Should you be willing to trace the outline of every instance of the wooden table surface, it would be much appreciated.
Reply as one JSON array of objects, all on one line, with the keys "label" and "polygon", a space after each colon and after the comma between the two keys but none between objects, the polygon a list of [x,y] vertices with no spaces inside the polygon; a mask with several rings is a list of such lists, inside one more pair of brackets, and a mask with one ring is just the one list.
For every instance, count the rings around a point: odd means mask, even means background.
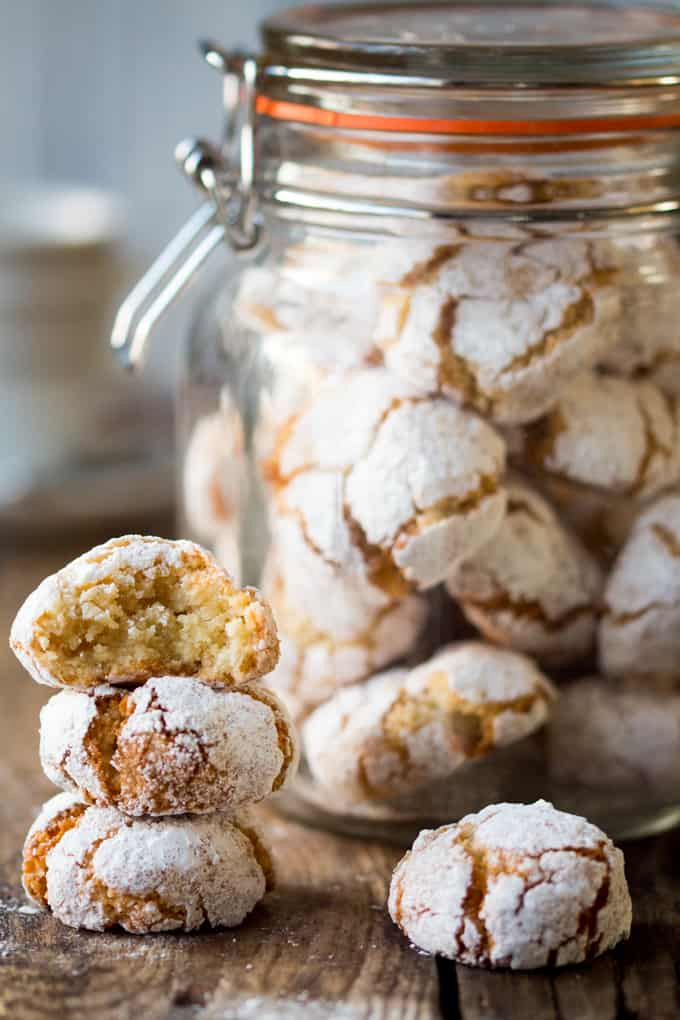
[{"label": "wooden table surface", "polygon": [[675,1020],[680,1014],[677,980],[680,966],[680,833],[626,846],[627,870],[634,902],[634,928],[630,942],[588,966],[535,974],[488,973],[437,961],[410,948],[383,910],[389,878],[399,853],[378,844],[333,837],[286,822],[270,811],[263,816],[277,863],[278,887],[239,929],[200,934],[139,936],[75,932],[24,903],[19,880],[20,850],[25,832],[40,803],[54,792],[40,770],[38,759],[38,710],[51,692],[32,683],[5,648],[7,627],[20,601],[42,576],[63,564],[77,549],[0,553],[0,662],[3,672],[0,688],[0,1015],[19,1020],[49,1017],[103,1020],[184,1020],[267,1020],[281,1018],[356,1020],[429,1020],[440,1016],[454,1020]]}]

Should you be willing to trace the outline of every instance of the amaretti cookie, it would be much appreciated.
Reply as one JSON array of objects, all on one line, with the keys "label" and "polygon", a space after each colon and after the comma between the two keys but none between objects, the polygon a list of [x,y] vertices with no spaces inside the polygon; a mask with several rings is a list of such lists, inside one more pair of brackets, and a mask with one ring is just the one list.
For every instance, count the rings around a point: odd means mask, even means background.
[{"label": "amaretti cookie", "polygon": [[86,691],[64,690],[52,697],[41,711],[40,753],[43,770],[51,781],[87,802],[112,807],[132,816],[235,811],[243,805],[259,801],[281,788],[294,771],[297,761],[297,743],[289,715],[272,692],[258,684],[233,689],[219,688],[188,677],[154,678],[132,691],[105,685]]},{"label": "amaretti cookie", "polygon": [[[606,571],[628,537],[633,525],[645,502],[628,495],[588,486],[541,471],[532,477],[532,482],[553,505],[560,519],[578,538],[582,544]],[[517,462],[531,474],[531,468],[522,462],[519,454]]]},{"label": "amaretti cookie", "polygon": [[603,584],[602,570],[574,535],[566,530],[549,504],[536,492],[519,480],[514,479],[506,484],[508,499],[506,515],[495,537],[472,556],[455,566],[447,580],[447,587],[470,621],[491,641],[532,655],[547,664],[558,665],[578,661],[590,652],[595,642],[598,606]]},{"label": "amaretti cookie", "polygon": [[576,239],[530,241],[520,244],[494,242],[390,244],[379,262],[385,279],[383,304],[375,338],[389,368],[429,392],[442,392],[504,425],[536,420],[550,408],[559,390],[579,368],[594,364],[615,339],[620,307],[613,266],[606,265],[590,243]]},{"label": "amaretti cookie", "polygon": [[638,518],[630,537],[618,556],[604,591],[604,607],[599,629],[599,651],[600,667],[605,674],[678,674],[680,647],[680,496],[674,495],[659,499]]},{"label": "amaretti cookie", "polygon": [[270,608],[254,589],[238,588],[210,554],[195,543],[132,535],[112,540],[88,552],[42,582],[25,601],[12,625],[10,643],[15,653],[35,681],[52,686],[95,687],[103,683],[139,684],[152,677],[169,675],[194,676],[218,684],[247,682],[268,673],[278,661],[278,639]]},{"label": "amaretti cookie", "polygon": [[[218,542],[224,549],[231,540],[234,549],[238,547],[239,514],[247,493],[248,476],[246,471],[243,432],[240,417],[229,397],[224,395],[220,410],[203,416],[196,423],[188,442],[184,457],[183,480],[183,505],[187,523],[195,537],[216,547]],[[230,559],[234,561],[221,563],[234,574],[238,574],[239,565],[231,554]]]},{"label": "amaretti cookie", "polygon": [[641,683],[626,685],[617,680],[592,676],[563,686],[546,730],[548,767],[552,778],[572,790],[581,787],[608,790],[615,794],[639,797],[642,788],[647,787],[652,798],[656,796],[676,797],[680,784],[680,692],[662,691]]},{"label": "amaretti cookie", "polygon": [[32,901],[51,910],[61,922],[72,927],[101,931],[119,925],[132,934],[239,925],[266,893],[273,876],[270,855],[254,827],[217,813],[210,816],[133,820],[110,808],[88,807],[66,792],[47,801],[28,833],[23,852],[23,887]]},{"label": "amaretti cookie", "polygon": [[622,304],[622,312],[617,340],[606,352],[600,363],[606,371],[616,375],[653,382],[670,395],[680,395],[680,293],[676,284],[680,273],[680,249],[674,237],[644,235],[627,238],[615,246],[613,255],[621,267],[618,282]]},{"label": "amaretti cookie", "polygon": [[385,799],[368,798],[358,799],[355,790],[341,791],[321,785],[304,765],[297,778],[293,795],[304,799],[305,805],[313,805],[320,813],[322,819],[340,815],[349,826],[357,822],[363,828],[364,820],[389,824],[391,835],[402,842],[410,840],[418,829],[431,825],[433,819],[456,819],[490,804],[519,796],[529,801],[540,797],[545,790],[545,743],[543,730],[539,729],[528,736],[476,758],[445,776]]},{"label": "amaretti cookie", "polygon": [[353,683],[412,652],[424,627],[428,611],[425,597],[418,593],[393,598],[358,574],[340,571],[320,558],[306,541],[298,522],[290,517],[272,521],[273,537],[262,582],[264,592],[275,614],[281,642],[281,654],[277,667],[266,680],[281,696],[297,720],[336,691],[340,686]]},{"label": "amaretti cookie", "polygon": [[187,522],[201,541],[213,541],[224,527],[232,524],[237,517],[246,492],[247,477],[244,462],[243,431],[239,416],[227,397],[223,399],[223,408],[199,418],[190,437],[185,454],[183,482],[184,506]]},{"label": "amaretti cookie", "polygon": [[388,902],[389,914],[411,942],[419,948],[475,967],[529,969],[578,963],[596,957],[630,935],[632,908],[624,871],[624,855],[601,830],[583,818],[557,810],[544,800],[531,804],[496,803],[463,818],[456,824],[422,832],[394,872]]},{"label": "amaretti cookie", "polygon": [[258,419],[254,432],[254,452],[265,484],[272,476],[276,478],[276,454],[282,438],[297,419],[301,410],[311,402],[320,387],[327,385],[338,375],[368,367],[373,363],[375,351],[372,341],[363,334],[364,342],[356,338],[348,339],[343,333],[318,335],[305,332],[267,334],[261,341],[261,358],[267,367],[268,379],[259,396]]},{"label": "amaretti cookie", "polygon": [[372,269],[374,265],[373,246],[310,232],[302,241],[289,247],[281,259],[245,268],[239,277],[234,303],[235,319],[248,328],[263,335],[286,333],[314,339],[314,343],[322,346],[336,337],[342,337],[348,349],[359,348],[369,349],[377,312],[379,296],[374,285]]},{"label": "amaretti cookie", "polygon": [[575,487],[573,500],[578,501],[583,486],[640,501],[676,483],[680,478],[680,451],[677,404],[651,383],[615,378],[585,371],[579,374],[561,393],[554,407],[543,420],[525,430],[522,462],[548,478],[556,478]]},{"label": "amaretti cookie", "polygon": [[320,785],[344,798],[386,800],[451,773],[458,767],[524,737],[539,728],[546,721],[555,690],[528,657],[480,643],[472,642],[446,647],[413,671],[394,670],[343,690],[313,712],[303,725],[303,743],[310,771]]},{"label": "amaretti cookie", "polygon": [[444,399],[419,395],[381,368],[374,368],[348,374],[319,389],[313,402],[282,430],[277,451],[270,464],[270,477],[277,490],[274,513],[298,518],[308,542],[324,560],[340,569],[366,575],[375,585],[391,592],[430,587],[443,579],[451,565],[490,538],[500,524],[506,503],[501,481],[505,459],[504,441],[483,420]]}]

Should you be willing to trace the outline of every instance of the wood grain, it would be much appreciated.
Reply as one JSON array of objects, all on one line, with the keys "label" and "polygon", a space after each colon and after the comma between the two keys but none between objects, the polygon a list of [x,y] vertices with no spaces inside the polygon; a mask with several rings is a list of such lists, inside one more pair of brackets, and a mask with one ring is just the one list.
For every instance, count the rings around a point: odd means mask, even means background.
[{"label": "wood grain", "polygon": [[[32,683],[11,656],[3,639],[0,645],[0,923],[0,1016],[20,1020],[95,1018],[99,1020],[294,1020],[431,1020],[442,1015],[450,1020],[678,1020],[680,1012],[676,975],[680,954],[680,836],[676,834],[627,846],[627,869],[635,906],[635,924],[631,942],[587,966],[531,974],[489,973],[431,959],[412,950],[391,923],[384,909],[387,884],[399,852],[374,843],[337,838],[290,823],[270,809],[261,814],[277,859],[278,887],[239,929],[208,934],[140,936],[80,933],[63,927],[49,915],[26,908],[19,884],[20,846],[37,807],[54,791],[41,774],[38,761],[38,712],[51,692]],[[0,628],[4,635],[17,605],[36,582],[80,550],[62,549],[26,553],[0,553]]]}]

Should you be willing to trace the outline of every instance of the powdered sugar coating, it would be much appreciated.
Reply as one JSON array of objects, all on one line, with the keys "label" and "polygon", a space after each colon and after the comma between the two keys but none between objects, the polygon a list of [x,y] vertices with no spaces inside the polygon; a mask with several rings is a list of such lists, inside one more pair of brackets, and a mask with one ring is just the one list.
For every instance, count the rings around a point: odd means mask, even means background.
[{"label": "powdered sugar coating", "polygon": [[524,449],[524,459],[540,471],[581,486],[589,486],[642,501],[680,480],[680,449],[678,430],[678,410],[675,403],[651,383],[608,377],[591,372],[582,372],[562,392],[557,403],[545,420],[526,431]]},{"label": "powdered sugar coating", "polygon": [[[40,760],[44,773],[51,782],[72,794],[87,790],[89,800],[102,803],[108,800],[107,789],[95,760],[87,753],[84,745],[87,735],[97,720],[99,707],[116,694],[116,689],[107,685],[102,685],[87,692],[63,690],[49,699],[40,711]],[[79,800],[85,799],[80,792]]]},{"label": "powdered sugar coating", "polygon": [[614,342],[619,313],[618,293],[610,283],[611,271],[597,264],[600,256],[589,243],[573,239],[562,241],[532,241],[519,245],[492,241],[411,246],[411,242],[390,243],[376,258],[386,280],[382,310],[375,335],[388,367],[401,377],[412,380],[425,392],[442,392],[506,425],[534,420],[547,411],[560,389],[578,369],[593,363]]},{"label": "powdered sugar coating", "polygon": [[660,498],[639,517],[631,535],[616,561],[604,591],[604,608],[599,630],[599,653],[600,667],[604,673],[616,675],[628,673],[677,675],[680,649],[680,495]]},{"label": "powdered sugar coating", "polygon": [[75,793],[85,801],[113,807],[132,816],[232,811],[260,800],[280,788],[294,774],[297,762],[297,741],[287,712],[272,692],[260,686],[242,687],[236,690],[220,689],[189,677],[152,678],[129,694],[111,686],[101,686],[90,692],[64,690],[52,698],[41,711],[41,763],[48,778],[58,786]]},{"label": "powdered sugar coating", "polygon": [[516,479],[506,482],[508,501],[506,515],[496,535],[470,558],[458,564],[447,579],[447,590],[458,602],[469,620],[491,641],[528,653],[549,664],[569,663],[585,656],[594,646],[598,604],[603,585],[603,577],[599,566],[575,537],[565,530],[551,506],[526,484]]},{"label": "powdered sugar coating", "polygon": [[632,911],[625,875],[623,855],[602,831],[580,817],[562,812],[543,800],[532,804],[495,804],[454,824],[421,832],[410,851],[397,866],[391,882],[388,909],[393,920],[417,947],[469,965],[528,969],[582,962],[604,952],[629,935]]},{"label": "powdered sugar coating", "polygon": [[235,520],[225,524],[213,538],[211,545],[217,563],[228,572],[236,585],[240,585],[242,581],[242,574],[240,528],[239,522]]},{"label": "powdered sugar coating", "polygon": [[[178,641],[200,646],[199,665],[192,664],[198,675],[220,682],[244,682],[265,674],[277,663],[278,642],[270,608],[252,588],[237,589],[229,575],[204,548],[190,541],[172,541],[151,536],[130,535],[113,539],[88,551],[45,580],[26,598],[11,627],[10,646],[35,681],[51,686],[97,687],[101,682],[138,683],[165,672],[182,675],[188,663],[171,664],[170,632],[178,631]],[[116,634],[121,637],[106,661],[97,662],[98,649]],[[203,601],[220,601],[223,623],[216,623],[216,613],[205,615]],[[181,605],[165,605],[161,599],[172,601],[181,589]],[[126,650],[132,663],[124,668],[121,663]],[[163,596],[154,594],[155,584],[163,590]],[[85,664],[87,656],[95,660],[91,667]],[[145,651],[136,653],[138,642]],[[156,646],[148,652],[149,640]]]},{"label": "powdered sugar coating", "polygon": [[394,598],[368,582],[360,573],[343,572],[317,555],[305,540],[299,525],[294,518],[276,518],[273,522],[273,538],[263,579],[263,589],[274,610],[281,640],[281,655],[277,666],[266,681],[282,696],[296,720],[327,698],[340,686],[353,683],[411,652],[419,637],[426,619],[427,607],[424,597],[416,593]]},{"label": "powdered sugar coating", "polygon": [[[555,508],[561,521],[568,526],[594,558],[604,566],[608,567],[625,542],[644,503],[628,495],[588,486],[544,472],[533,474],[532,482]],[[519,466],[530,469],[519,454],[515,459]]]},{"label": "powdered sugar coating", "polygon": [[245,269],[240,275],[234,305],[235,318],[248,328],[265,335],[284,332],[314,338],[314,345],[335,344],[335,338],[342,338],[346,349],[355,351],[358,360],[370,350],[370,339],[377,313],[378,299],[372,276],[372,248],[356,242],[310,232],[300,243],[288,247],[283,258]]},{"label": "powdered sugar coating", "polygon": [[548,766],[552,777],[572,789],[582,786],[611,790],[613,794],[625,796],[627,791],[639,798],[641,787],[648,787],[654,797],[662,796],[675,797],[680,786],[680,694],[674,691],[656,691],[641,683],[633,686],[593,676],[562,687],[547,729]]},{"label": "powdered sugar coating", "polygon": [[183,484],[184,510],[189,526],[200,541],[214,542],[221,533],[227,530],[237,531],[239,509],[245,501],[247,477],[245,469],[242,425],[236,409],[226,404],[218,411],[204,416],[197,421],[189,440],[184,457]]},{"label": "powdered sugar coating", "polygon": [[368,573],[378,585],[397,581],[427,589],[446,575],[447,567],[491,536],[501,521],[506,498],[499,484],[505,460],[504,442],[487,424],[443,399],[415,396],[411,388],[380,369],[368,369],[347,375],[320,389],[314,401],[285,429],[270,474],[279,488],[275,512],[297,516],[310,542],[325,560],[345,570]]},{"label": "powdered sugar coating", "polygon": [[[264,861],[267,855],[256,832],[220,814],[191,818],[129,820],[111,808],[87,807],[49,850],[45,859],[46,873],[45,900],[32,898],[42,906],[49,907],[60,921],[68,926],[100,931],[117,925],[135,933],[238,925],[263,896],[268,883]],[[41,832],[62,814],[81,809],[76,798],[62,793],[46,804],[28,834],[24,850],[26,870],[40,850]],[[30,872],[25,870],[25,882],[30,887]]]},{"label": "powdered sugar coating", "polygon": [[303,742],[309,767],[316,781],[341,798],[360,800],[387,800],[448,775],[462,765],[527,736],[545,723],[555,692],[547,680],[526,656],[474,642],[445,647],[429,660],[412,670],[394,670],[374,677],[364,683],[340,691],[313,712],[303,725]]},{"label": "powdered sugar coating", "polygon": [[608,372],[629,378],[644,379],[653,382],[670,395],[680,395],[680,297],[676,283],[680,273],[680,249],[675,238],[644,235],[627,239],[613,249],[613,256],[621,267],[618,284],[622,299],[622,312],[618,340],[606,353],[600,364]]}]

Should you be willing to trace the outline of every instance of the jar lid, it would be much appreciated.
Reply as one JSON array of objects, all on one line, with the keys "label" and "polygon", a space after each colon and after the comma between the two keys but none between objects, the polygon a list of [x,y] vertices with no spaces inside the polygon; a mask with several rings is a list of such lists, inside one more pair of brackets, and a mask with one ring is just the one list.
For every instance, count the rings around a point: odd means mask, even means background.
[{"label": "jar lid", "polygon": [[270,72],[316,81],[365,80],[377,73],[411,79],[415,84],[448,85],[550,85],[677,84],[680,80],[680,9],[625,3],[585,4],[523,2],[504,4],[482,0],[471,3],[440,2],[382,3],[296,7],[273,16],[264,22],[262,29]]}]

